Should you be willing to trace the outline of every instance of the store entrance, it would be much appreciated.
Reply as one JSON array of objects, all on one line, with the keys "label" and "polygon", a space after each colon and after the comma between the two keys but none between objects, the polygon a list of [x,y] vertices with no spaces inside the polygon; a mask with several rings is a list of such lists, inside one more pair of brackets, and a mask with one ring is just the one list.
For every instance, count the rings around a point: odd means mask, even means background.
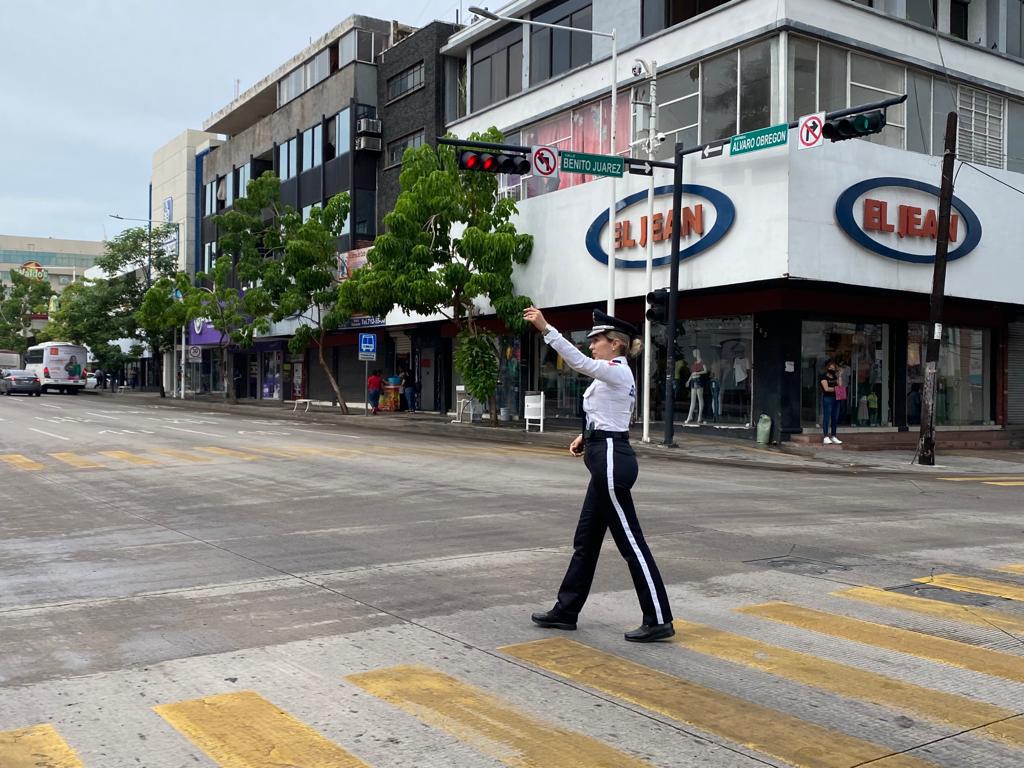
[{"label": "store entrance", "polygon": [[805,321],[802,325],[801,401],[801,422],[806,427],[821,425],[821,401],[820,380],[828,360],[836,360],[840,371],[840,383],[846,387],[847,395],[845,402],[840,404],[840,424],[849,427],[889,426],[892,422],[888,382],[889,336],[887,324],[855,323],[821,321]]}]

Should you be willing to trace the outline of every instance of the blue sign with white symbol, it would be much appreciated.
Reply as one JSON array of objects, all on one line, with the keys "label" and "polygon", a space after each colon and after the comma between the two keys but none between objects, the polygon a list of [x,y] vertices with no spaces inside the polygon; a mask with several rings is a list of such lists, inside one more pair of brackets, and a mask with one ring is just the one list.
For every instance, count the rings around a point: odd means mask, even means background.
[{"label": "blue sign with white symbol", "polygon": [[359,361],[376,361],[377,343],[377,338],[376,334],[370,333],[359,333]]}]

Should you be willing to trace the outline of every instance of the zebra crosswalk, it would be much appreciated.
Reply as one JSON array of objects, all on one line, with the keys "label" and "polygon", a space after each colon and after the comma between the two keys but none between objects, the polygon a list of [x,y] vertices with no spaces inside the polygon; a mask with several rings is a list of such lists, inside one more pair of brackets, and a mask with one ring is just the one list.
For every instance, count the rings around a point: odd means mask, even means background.
[{"label": "zebra crosswalk", "polygon": [[[356,671],[337,672],[312,709],[292,713],[275,701],[274,683],[242,691],[212,688],[176,701],[140,705],[126,697],[116,706],[151,707],[148,727],[163,729],[160,734],[141,734],[133,754],[112,761],[104,750],[79,749],[80,727],[63,732],[60,722],[12,723],[1,720],[0,765],[4,768],[104,768],[108,765],[212,765],[224,768],[373,768],[464,764],[465,753],[451,754],[452,744],[479,756],[471,765],[518,768],[714,768],[764,764],[811,768],[962,768],[1024,765],[1024,697],[1011,692],[1024,681],[1024,648],[1006,651],[984,647],[981,628],[1019,635],[1024,627],[1024,593],[1011,590],[1024,564],[998,565],[1005,610],[961,605],[929,598],[932,589],[913,594],[862,587],[834,591],[839,609],[830,611],[786,601],[735,605],[730,629],[678,618],[675,637],[657,646],[601,647],[586,635],[548,634],[539,639],[484,649],[488,669],[476,669],[465,658],[453,663],[446,649],[429,658],[417,651],[407,663],[379,664],[376,656],[359,657]],[[669,734],[706,754],[682,759],[671,741],[625,743],[580,710],[542,706],[537,698],[588,698],[591,707],[622,707],[645,716],[631,721],[635,727],[674,726]],[[386,761],[361,738],[363,729],[330,729],[330,723],[352,714],[357,706],[373,711],[363,719],[385,740],[401,740],[403,729],[420,727],[437,746],[419,763],[406,756]],[[844,648],[842,660],[788,647],[765,629],[778,624],[805,639],[837,638]],[[921,617],[961,624],[966,641],[901,626]],[[766,688],[744,682],[753,675],[778,682],[769,691],[797,685],[808,705],[796,706],[793,696],[757,695]],[[946,574],[945,585],[985,586],[986,578]],[[149,742],[178,746],[181,755],[146,756]],[[913,741],[898,737],[900,723],[926,723]],[[872,663],[874,648],[899,661],[898,671]],[[287,675],[302,689],[301,674],[324,675],[289,663]],[[942,672],[955,667],[961,684],[943,684]],[[892,713],[872,719],[845,715],[865,711]],[[888,620],[862,618],[867,609],[880,609]],[[530,676],[527,694],[516,687]],[[303,704],[290,694],[289,707]]]}]

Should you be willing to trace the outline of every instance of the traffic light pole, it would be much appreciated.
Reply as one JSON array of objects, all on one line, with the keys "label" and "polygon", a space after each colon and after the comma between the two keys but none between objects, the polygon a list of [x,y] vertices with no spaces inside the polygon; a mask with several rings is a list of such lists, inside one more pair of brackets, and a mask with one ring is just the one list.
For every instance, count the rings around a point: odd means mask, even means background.
[{"label": "traffic light pole", "polygon": [[682,193],[683,143],[675,143],[673,178],[673,198],[672,202],[673,222],[671,241],[671,263],[668,308],[668,330],[666,340],[665,403],[664,411],[664,446],[674,446],[674,394],[673,383],[674,377],[678,303],[680,251],[680,226],[682,202]]},{"label": "traffic light pole", "polygon": [[935,408],[937,373],[942,331],[942,318],[953,188],[953,166],[955,157],[958,116],[957,112],[951,110],[947,117],[939,205],[939,217],[929,318],[929,337],[926,350],[925,373],[918,452],[918,464],[934,467],[935,461]]}]

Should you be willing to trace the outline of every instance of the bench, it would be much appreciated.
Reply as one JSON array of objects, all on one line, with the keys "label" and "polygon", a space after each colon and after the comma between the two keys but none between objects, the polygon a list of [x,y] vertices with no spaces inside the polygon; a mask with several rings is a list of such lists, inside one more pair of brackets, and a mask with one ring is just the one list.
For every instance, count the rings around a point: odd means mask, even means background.
[{"label": "bench", "polygon": [[293,413],[297,412],[298,404],[305,404],[304,412],[308,413],[311,406],[331,407],[335,407],[336,403],[335,401],[326,401],[303,398],[293,400]]}]

